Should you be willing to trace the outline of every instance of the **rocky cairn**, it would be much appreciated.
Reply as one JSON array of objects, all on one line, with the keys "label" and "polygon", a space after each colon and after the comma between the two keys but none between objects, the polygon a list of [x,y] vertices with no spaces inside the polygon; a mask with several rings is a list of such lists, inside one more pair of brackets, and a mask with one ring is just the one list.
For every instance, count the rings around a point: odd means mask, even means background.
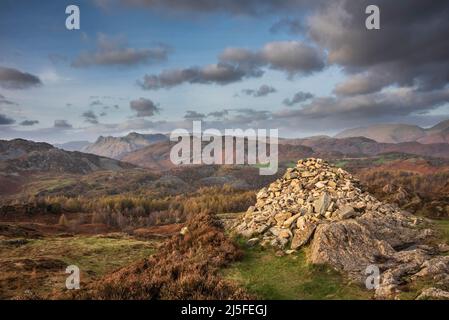
[{"label": "rocky cairn", "polygon": [[295,168],[289,168],[282,178],[277,180],[267,187],[260,190],[257,194],[257,201],[255,205],[249,208],[240,224],[236,228],[237,232],[249,238],[256,237],[249,243],[261,241],[264,246],[268,244],[283,249],[290,245],[290,249],[297,249],[309,242],[318,224],[328,221],[335,221],[353,218],[361,216],[368,211],[377,211],[388,213],[397,210],[390,205],[382,203],[369,194],[362,191],[357,180],[349,173],[340,168],[333,167],[323,160],[311,158],[303,160],[299,160]]},{"label": "rocky cairn", "polygon": [[[310,246],[309,259],[311,263],[327,264],[340,271],[348,273],[350,277],[365,282],[367,267],[375,265],[383,272],[379,286],[375,291],[378,298],[391,297],[398,293],[405,277],[411,281],[421,277],[438,279],[437,285],[449,285],[449,256],[444,256],[439,248],[429,245],[434,236],[432,230],[427,228],[427,222],[407,212],[400,210],[397,206],[380,201],[364,190],[357,179],[343,169],[332,166],[320,159],[309,158],[298,161],[296,167],[287,169],[283,177],[257,192],[257,201],[233,226],[234,232],[248,238],[248,245],[272,246],[286,253],[292,253],[306,245]],[[431,269],[436,264],[440,267]]]}]

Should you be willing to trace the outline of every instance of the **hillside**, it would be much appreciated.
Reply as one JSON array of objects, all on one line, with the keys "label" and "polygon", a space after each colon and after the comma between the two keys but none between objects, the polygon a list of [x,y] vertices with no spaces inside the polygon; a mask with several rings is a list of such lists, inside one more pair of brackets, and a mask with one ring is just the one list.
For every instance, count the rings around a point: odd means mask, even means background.
[{"label": "hillside", "polygon": [[141,134],[133,132],[123,137],[114,137],[110,136],[106,137],[100,136],[95,143],[86,146],[81,150],[84,152],[120,160],[122,158],[128,153],[151,145],[155,143],[168,140],[167,136],[163,134]]},{"label": "hillside", "polygon": [[65,151],[54,147],[46,143],[38,143],[21,139],[15,139],[10,141],[0,140],[0,167],[3,174],[12,174],[44,172],[59,173],[67,173],[82,174],[102,170],[110,170],[114,171],[134,167],[131,165],[115,160],[86,153]]},{"label": "hillside", "polygon": [[[177,142],[164,141],[166,142],[160,142],[127,154],[121,160],[127,162],[143,167],[158,170],[167,170],[176,166],[170,161],[170,151],[172,147]],[[284,144],[279,144],[278,149],[280,163],[285,163],[298,158],[308,157],[316,154],[313,149],[307,146]],[[247,154],[247,146],[245,146],[245,154]]]},{"label": "hillside", "polygon": [[374,266],[383,272],[379,285],[375,290],[375,297],[381,299],[396,298],[405,288],[414,286],[416,282],[428,282],[428,286],[440,286],[444,289],[449,283],[446,275],[449,268],[449,259],[433,240],[434,235],[428,223],[421,218],[401,210],[396,206],[389,203],[380,201],[366,191],[356,178],[346,171],[331,165],[320,159],[300,159],[296,167],[288,169],[283,176],[258,192],[257,200],[237,222],[233,228],[235,232],[247,238],[249,246],[259,244],[263,247],[274,247],[279,253],[292,254],[306,246],[309,251],[309,263],[329,266],[347,275],[356,282],[365,283],[367,270]]},{"label": "hillside", "polygon": [[430,128],[426,129],[416,125],[400,124],[378,124],[370,126],[345,130],[335,135],[335,138],[364,137],[374,140],[378,142],[389,143],[414,142],[427,143],[449,143],[449,120],[445,120]]}]

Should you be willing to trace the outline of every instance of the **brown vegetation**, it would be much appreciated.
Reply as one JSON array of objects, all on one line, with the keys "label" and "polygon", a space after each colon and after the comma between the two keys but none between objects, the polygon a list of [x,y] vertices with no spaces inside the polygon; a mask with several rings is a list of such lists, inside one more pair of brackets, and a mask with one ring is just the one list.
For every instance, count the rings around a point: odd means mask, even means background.
[{"label": "brown vegetation", "polygon": [[233,284],[221,278],[219,274],[219,269],[240,258],[242,253],[224,234],[220,224],[205,210],[200,213],[190,214],[183,233],[173,237],[162,245],[157,253],[149,258],[130,266],[117,271],[105,277],[92,285],[77,298],[86,299],[236,299],[244,299],[250,296]]}]

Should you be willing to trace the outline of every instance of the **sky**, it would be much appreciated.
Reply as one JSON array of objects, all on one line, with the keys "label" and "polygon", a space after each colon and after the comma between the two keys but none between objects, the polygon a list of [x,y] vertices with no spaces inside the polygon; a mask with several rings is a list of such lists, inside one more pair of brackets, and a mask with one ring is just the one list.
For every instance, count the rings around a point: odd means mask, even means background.
[{"label": "sky", "polygon": [[[202,120],[204,128],[248,128],[261,129],[277,128],[282,137],[299,137],[325,134],[332,135],[344,129],[379,123],[408,123],[427,127],[449,118],[449,2],[442,0],[427,2],[416,0],[359,0],[313,0],[104,0],[60,1],[0,0],[0,139],[22,138],[53,143],[82,140],[95,141],[99,135],[121,136],[133,131],[144,133],[160,132],[167,133],[177,128],[190,128],[193,120]],[[368,30],[365,25],[367,6],[373,4],[380,8],[380,30]],[[66,6],[76,4],[80,10],[80,30],[66,29]]]}]

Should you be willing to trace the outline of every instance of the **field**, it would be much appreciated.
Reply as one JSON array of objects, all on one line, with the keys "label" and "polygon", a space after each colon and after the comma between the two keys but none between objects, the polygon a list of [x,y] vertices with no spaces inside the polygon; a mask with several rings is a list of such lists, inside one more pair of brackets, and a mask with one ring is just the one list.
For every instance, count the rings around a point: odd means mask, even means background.
[{"label": "field", "polygon": [[157,247],[155,241],[147,241],[137,240],[123,234],[106,234],[93,236],[78,235],[74,236],[52,236],[35,239],[11,238],[0,240],[0,299],[23,298],[53,298],[65,290],[65,279],[69,275],[65,273],[66,266],[73,265],[80,267],[81,277],[81,286],[85,286],[94,280],[114,270],[151,255],[155,252]]},{"label": "field", "polygon": [[348,281],[339,273],[326,266],[312,265],[307,263],[307,254],[306,250],[302,250],[296,253],[279,257],[272,250],[246,247],[242,261],[237,262],[223,272],[225,278],[235,281],[245,288],[249,293],[253,294],[260,299],[269,299],[273,300],[284,299],[290,300],[343,299],[372,299],[372,293],[359,285]]}]

